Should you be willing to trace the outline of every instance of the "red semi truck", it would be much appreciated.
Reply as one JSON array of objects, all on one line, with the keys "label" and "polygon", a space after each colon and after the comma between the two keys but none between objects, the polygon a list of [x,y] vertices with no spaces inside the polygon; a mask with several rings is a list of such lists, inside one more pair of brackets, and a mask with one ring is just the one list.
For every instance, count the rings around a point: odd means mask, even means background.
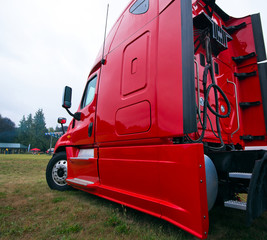
[{"label": "red semi truck", "polygon": [[[46,176],[50,189],[65,190],[73,187],[136,209],[168,221],[201,239],[207,238],[209,226],[209,211],[216,202],[225,206],[247,211],[247,224],[267,210],[267,152],[263,150],[250,150],[256,146],[266,150],[267,140],[267,62],[259,13],[239,19],[228,16],[213,0],[132,0],[111,29],[89,75],[79,108],[75,114],[70,112],[71,102],[71,87],[64,87],[63,106],[73,117],[67,131],[57,142],[54,154],[47,167]],[[245,196],[247,201],[241,200],[240,195]]]}]

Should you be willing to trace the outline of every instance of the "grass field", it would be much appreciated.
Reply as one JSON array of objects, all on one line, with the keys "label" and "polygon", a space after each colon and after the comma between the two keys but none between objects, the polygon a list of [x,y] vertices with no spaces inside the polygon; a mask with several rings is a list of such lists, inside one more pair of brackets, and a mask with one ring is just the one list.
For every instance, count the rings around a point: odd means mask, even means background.
[{"label": "grass field", "polygon": [[[80,191],[59,192],[50,190],[46,184],[45,175],[46,166],[49,160],[49,156],[43,155],[0,155],[0,239],[97,239],[140,239],[149,240],[168,239],[172,240],[196,239],[189,234],[166,222],[153,217],[94,196]],[[250,228],[245,226],[245,213],[237,210],[226,209],[221,207],[215,207],[210,213],[210,227],[208,239],[222,240],[235,239],[249,240],[253,239],[262,240],[267,240],[267,213],[256,220]]]}]

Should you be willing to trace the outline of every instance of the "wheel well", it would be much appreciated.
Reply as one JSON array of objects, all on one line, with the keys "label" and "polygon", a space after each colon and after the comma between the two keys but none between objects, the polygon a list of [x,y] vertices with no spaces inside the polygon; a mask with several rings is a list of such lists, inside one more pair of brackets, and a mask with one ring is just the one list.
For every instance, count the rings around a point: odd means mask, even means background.
[{"label": "wheel well", "polygon": [[66,150],[67,149],[63,146],[60,147],[59,146],[54,154],[57,153],[61,152],[65,152]]}]

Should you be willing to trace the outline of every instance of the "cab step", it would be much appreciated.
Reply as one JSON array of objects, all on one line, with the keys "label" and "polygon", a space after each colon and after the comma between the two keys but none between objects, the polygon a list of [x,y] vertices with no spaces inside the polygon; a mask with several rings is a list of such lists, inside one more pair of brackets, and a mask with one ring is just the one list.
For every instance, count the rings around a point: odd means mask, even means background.
[{"label": "cab step", "polygon": [[251,179],[252,175],[252,173],[235,172],[229,172],[229,177],[232,178],[247,179]]},{"label": "cab step", "polygon": [[247,209],[247,204],[246,202],[242,202],[234,200],[229,200],[224,202],[224,206],[227,207],[241,210],[246,211]]},{"label": "cab step", "polygon": [[66,179],[66,181],[72,185],[77,185],[87,187],[93,187],[99,185],[95,183],[94,182],[78,178],[74,178],[72,179]]}]

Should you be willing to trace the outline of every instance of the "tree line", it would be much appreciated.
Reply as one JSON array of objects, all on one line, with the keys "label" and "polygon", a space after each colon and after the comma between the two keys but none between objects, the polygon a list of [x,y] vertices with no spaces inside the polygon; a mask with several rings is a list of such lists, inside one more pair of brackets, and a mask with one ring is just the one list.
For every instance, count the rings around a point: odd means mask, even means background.
[{"label": "tree line", "polygon": [[[15,124],[11,119],[0,116],[0,142],[5,143],[20,143],[26,146],[30,146],[30,148],[38,148],[42,151],[46,151],[50,146],[50,136],[46,136],[45,133],[50,132],[57,131],[61,131],[61,128],[56,127],[56,129],[51,128],[47,129],[46,126],[45,117],[42,109],[40,109],[34,114],[36,115],[29,114],[27,117],[23,116],[19,123],[18,128],[16,128]],[[53,140],[52,147],[55,145],[56,140]]]}]

